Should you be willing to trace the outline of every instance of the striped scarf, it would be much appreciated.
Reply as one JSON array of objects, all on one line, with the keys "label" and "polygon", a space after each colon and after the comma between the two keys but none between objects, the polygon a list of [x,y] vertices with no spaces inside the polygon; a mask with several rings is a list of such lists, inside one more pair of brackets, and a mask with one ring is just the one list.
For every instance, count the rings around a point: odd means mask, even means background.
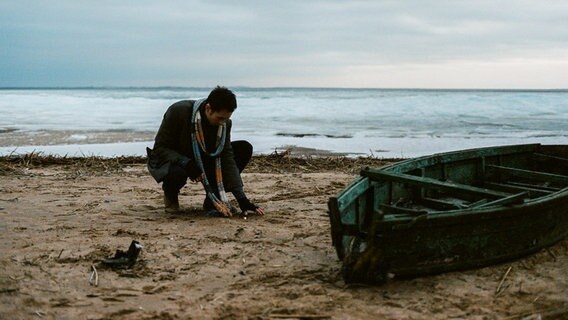
[{"label": "striped scarf", "polygon": [[199,111],[201,107],[204,103],[206,99],[202,99],[195,102],[192,115],[192,145],[196,163],[204,174],[205,171],[201,155],[201,150],[204,154],[216,159],[215,160],[215,171],[217,186],[219,197],[214,192],[205,174],[202,182],[208,198],[210,199],[217,210],[222,213],[226,212],[230,213],[231,206],[223,185],[222,171],[220,154],[224,147],[226,136],[226,124],[220,125],[218,129],[216,147],[212,153],[208,153],[206,147],[204,134],[201,121],[201,115]]}]

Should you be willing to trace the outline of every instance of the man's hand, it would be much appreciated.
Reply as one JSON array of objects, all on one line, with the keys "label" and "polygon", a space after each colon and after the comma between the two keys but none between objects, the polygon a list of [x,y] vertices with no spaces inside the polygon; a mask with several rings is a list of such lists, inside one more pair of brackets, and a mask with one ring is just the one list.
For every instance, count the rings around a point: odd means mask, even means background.
[{"label": "man's hand", "polygon": [[232,215],[231,209],[227,206],[223,204],[214,204],[216,210],[222,214],[226,217],[231,217]]},{"label": "man's hand", "polygon": [[264,209],[257,206],[253,203],[247,198],[245,197],[246,198],[237,199],[238,203],[239,203],[239,207],[244,214],[247,211],[253,211],[258,215],[264,215]]},{"label": "man's hand", "polygon": [[188,176],[191,181],[196,183],[201,181],[204,180],[204,174],[198,166],[192,161],[189,161],[185,169]]}]

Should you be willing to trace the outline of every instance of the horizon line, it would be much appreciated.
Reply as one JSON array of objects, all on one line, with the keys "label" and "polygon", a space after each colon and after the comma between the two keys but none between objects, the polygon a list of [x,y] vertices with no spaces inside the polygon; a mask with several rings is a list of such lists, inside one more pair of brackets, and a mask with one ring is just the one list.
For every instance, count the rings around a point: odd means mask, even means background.
[{"label": "horizon line", "polygon": [[[224,86],[231,89],[265,89],[269,90],[278,89],[297,89],[320,90],[388,90],[396,91],[397,90],[404,91],[409,90],[420,91],[568,91],[568,88],[488,88],[484,87],[480,88],[438,88],[416,87],[329,87],[307,86],[253,86],[233,85],[235,86]],[[206,86],[189,86],[169,85],[147,86],[117,85],[92,85],[88,86],[0,86],[0,90],[77,90],[96,89],[100,90],[111,89],[178,89],[182,90],[189,89],[201,89],[210,90],[214,87]]]}]

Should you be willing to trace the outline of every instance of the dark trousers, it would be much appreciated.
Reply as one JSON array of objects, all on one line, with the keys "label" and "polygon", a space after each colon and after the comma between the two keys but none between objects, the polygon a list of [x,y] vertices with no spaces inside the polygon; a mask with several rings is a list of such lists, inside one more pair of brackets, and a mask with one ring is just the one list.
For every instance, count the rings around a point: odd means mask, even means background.
[{"label": "dark trousers", "polygon": [[[167,197],[173,200],[178,194],[180,189],[186,185],[188,177],[186,169],[178,165],[174,165],[172,164],[169,169],[167,176],[164,178],[162,187]],[[231,142],[236,165],[240,174],[249,162],[252,156],[253,148],[249,142],[242,140]],[[213,188],[216,189],[216,181],[210,179],[211,175],[207,174],[209,181]]]}]

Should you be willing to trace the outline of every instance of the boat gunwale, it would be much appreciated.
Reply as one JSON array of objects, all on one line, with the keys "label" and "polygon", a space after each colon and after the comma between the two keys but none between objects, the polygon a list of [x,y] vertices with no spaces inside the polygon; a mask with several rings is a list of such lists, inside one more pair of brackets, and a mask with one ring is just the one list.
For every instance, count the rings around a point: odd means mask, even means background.
[{"label": "boat gunwale", "polygon": [[[432,211],[419,215],[397,214],[388,214],[380,221],[388,224],[405,223],[412,223],[413,221],[424,220],[438,220],[452,218],[462,218],[470,215],[484,217],[489,215],[493,215],[497,218],[501,218],[507,215],[507,214],[514,215],[514,210],[521,208],[531,209],[533,207],[548,203],[553,200],[566,198],[568,201],[568,187],[565,188],[553,193],[529,200],[523,203],[505,206],[503,205],[498,205],[479,208],[474,207],[450,210]],[[340,220],[342,226],[358,226],[355,224],[350,224],[344,223]]]},{"label": "boat gunwale", "polygon": [[[458,161],[462,161],[489,156],[499,156],[537,151],[542,145],[537,143],[538,144],[525,144],[509,146],[500,146],[475,148],[438,153],[415,158],[407,159],[380,167],[381,170],[392,171],[396,171],[397,173],[420,169],[430,166],[441,164],[453,163]],[[406,168],[406,166],[410,166],[412,163],[416,166]],[[427,162],[423,165],[419,165],[423,162]],[[484,152],[488,152],[482,155],[479,154]],[[426,160],[433,160],[433,162],[429,162]]]}]

